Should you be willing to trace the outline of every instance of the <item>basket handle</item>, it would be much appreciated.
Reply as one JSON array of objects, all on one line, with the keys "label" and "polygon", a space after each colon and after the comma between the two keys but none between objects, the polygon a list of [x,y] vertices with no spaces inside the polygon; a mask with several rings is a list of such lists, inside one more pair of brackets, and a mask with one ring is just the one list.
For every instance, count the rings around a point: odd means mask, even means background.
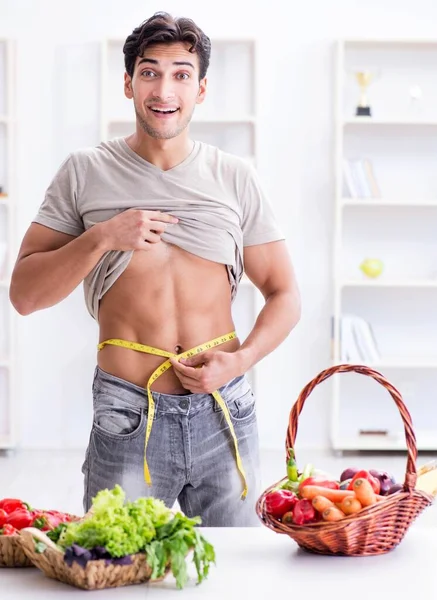
[{"label": "basket handle", "polygon": [[415,488],[417,476],[416,464],[417,454],[417,447],[415,434],[413,429],[411,416],[402,399],[400,392],[384,378],[382,374],[364,365],[340,364],[324,370],[304,387],[292,408],[290,414],[286,440],[286,454],[288,457],[288,448],[294,448],[295,441],[298,428],[298,418],[302,410],[306,400],[316,386],[335,374],[345,372],[354,372],[370,376],[388,390],[399,410],[404,426],[407,449],[407,461],[404,487],[405,491],[409,492]]}]

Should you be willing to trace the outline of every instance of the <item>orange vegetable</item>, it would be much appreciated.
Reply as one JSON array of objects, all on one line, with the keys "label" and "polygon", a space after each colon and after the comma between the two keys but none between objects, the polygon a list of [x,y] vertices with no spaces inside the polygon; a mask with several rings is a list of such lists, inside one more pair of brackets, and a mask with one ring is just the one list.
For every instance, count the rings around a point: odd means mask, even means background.
[{"label": "orange vegetable", "polygon": [[331,522],[338,521],[345,517],[345,515],[341,510],[334,506],[327,508],[323,513],[323,519]]},{"label": "orange vegetable", "polygon": [[335,490],[327,488],[316,486],[309,485],[304,487],[300,490],[300,494],[303,498],[312,499],[319,495],[324,497],[332,501],[333,503],[340,502],[346,497],[351,496],[355,496],[355,492],[347,490]]},{"label": "orange vegetable", "polygon": [[333,502],[324,496],[318,495],[319,496],[315,496],[312,500],[312,504],[315,509],[320,513],[323,513],[323,511],[330,507],[334,506]]},{"label": "orange vegetable", "polygon": [[376,496],[374,491],[370,483],[366,479],[358,478],[354,483],[354,491],[357,498],[363,507],[372,505],[376,503]]},{"label": "orange vegetable", "polygon": [[347,497],[342,501],[341,506],[341,510],[347,515],[354,514],[358,512],[362,509],[362,506],[360,502],[357,497]]}]

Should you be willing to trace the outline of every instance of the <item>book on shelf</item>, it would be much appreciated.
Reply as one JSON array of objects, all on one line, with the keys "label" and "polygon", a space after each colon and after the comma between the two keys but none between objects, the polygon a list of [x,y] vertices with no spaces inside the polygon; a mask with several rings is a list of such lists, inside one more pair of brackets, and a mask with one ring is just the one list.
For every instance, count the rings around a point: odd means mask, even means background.
[{"label": "book on shelf", "polygon": [[353,363],[372,364],[380,361],[380,355],[374,334],[370,324],[364,319],[358,316],[349,314],[346,314],[341,317],[340,324],[340,356],[342,362]]},{"label": "book on shelf", "polygon": [[381,198],[381,192],[375,174],[372,162],[368,159],[352,160],[343,159],[344,192],[347,197],[356,198]]}]

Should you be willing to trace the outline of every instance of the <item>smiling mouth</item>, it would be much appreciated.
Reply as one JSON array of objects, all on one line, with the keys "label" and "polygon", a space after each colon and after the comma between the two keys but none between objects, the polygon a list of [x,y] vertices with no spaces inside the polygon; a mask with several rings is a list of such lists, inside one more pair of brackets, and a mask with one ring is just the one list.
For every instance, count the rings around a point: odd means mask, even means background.
[{"label": "smiling mouth", "polygon": [[152,107],[148,107],[150,110],[156,114],[162,114],[164,115],[177,113],[176,112],[180,109],[178,108],[160,109]]}]

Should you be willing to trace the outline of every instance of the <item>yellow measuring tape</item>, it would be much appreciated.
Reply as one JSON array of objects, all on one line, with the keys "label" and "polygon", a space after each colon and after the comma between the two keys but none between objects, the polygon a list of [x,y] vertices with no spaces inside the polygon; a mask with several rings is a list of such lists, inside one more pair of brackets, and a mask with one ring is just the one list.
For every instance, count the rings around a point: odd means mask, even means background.
[{"label": "yellow measuring tape", "polygon": [[[189,358],[236,338],[236,333],[232,332],[223,336],[219,337],[179,354],[169,352],[145,345],[120,339],[108,339],[98,344],[98,349],[102,350],[105,345],[112,345],[117,346],[167,358]],[[153,372],[148,381],[146,387],[149,405],[148,412],[146,431],[144,454],[144,476],[147,483],[151,486],[151,478],[146,456],[147,448],[153,422],[155,410],[155,405],[151,390],[151,385],[164,373],[172,366],[170,360],[166,360]],[[218,391],[213,391],[212,395],[219,405],[223,412],[233,439],[235,450],[237,467],[243,479],[244,485],[242,498],[245,498],[248,490],[246,477],[242,463],[238,447],[238,442],[229,413],[227,405]]]}]

